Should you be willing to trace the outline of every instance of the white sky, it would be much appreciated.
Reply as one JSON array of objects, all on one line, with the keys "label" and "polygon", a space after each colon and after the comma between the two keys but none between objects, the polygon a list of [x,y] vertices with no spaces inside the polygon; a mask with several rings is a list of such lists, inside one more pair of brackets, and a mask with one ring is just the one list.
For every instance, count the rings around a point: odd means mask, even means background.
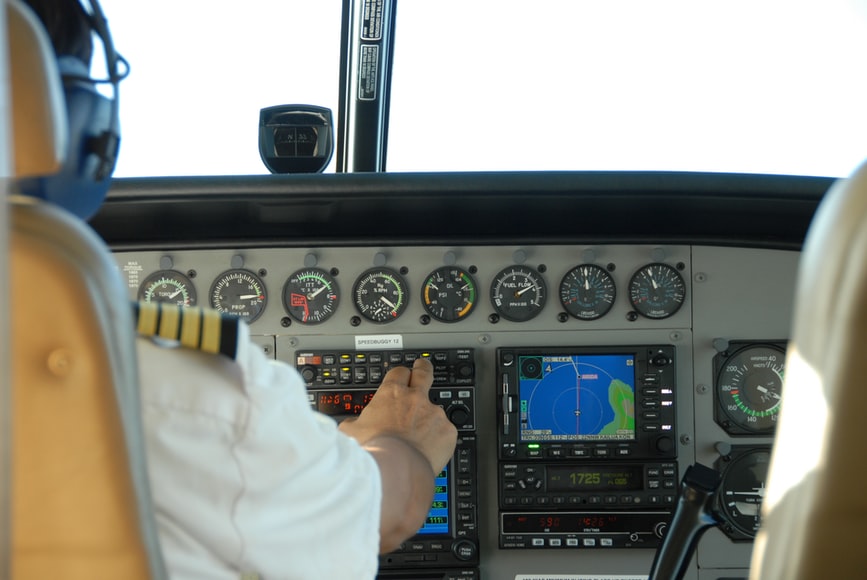
[{"label": "white sky", "polygon": [[[606,2],[578,0],[403,0],[399,1],[388,167],[390,171],[537,169],[680,170],[846,175],[867,155],[867,0],[615,0]],[[144,4],[118,0],[102,0],[118,49],[132,63],[132,75],[121,84],[122,149],[116,176],[252,174],[268,173],[257,154],[258,109],[278,104],[305,103],[329,106],[337,113],[340,0],[155,0]]]}]

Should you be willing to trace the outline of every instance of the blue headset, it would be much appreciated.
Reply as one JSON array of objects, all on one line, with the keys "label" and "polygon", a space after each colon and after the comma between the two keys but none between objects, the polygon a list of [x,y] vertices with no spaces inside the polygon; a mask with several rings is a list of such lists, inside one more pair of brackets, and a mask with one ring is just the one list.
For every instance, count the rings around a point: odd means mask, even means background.
[{"label": "blue headset", "polygon": [[[97,0],[89,0],[91,7],[89,18],[92,30],[101,40],[105,51],[107,79],[98,80],[91,78],[88,64],[75,57],[65,56],[57,59],[63,83],[69,128],[69,147],[64,164],[56,174],[19,180],[18,185],[23,194],[43,199],[60,206],[84,219],[89,219],[98,209],[107,194],[118,153],[120,138],[118,111],[118,83],[129,73],[129,67],[124,58],[115,52],[105,17]],[[112,84],[112,98],[104,97],[95,86],[101,83]],[[123,70],[119,71],[119,63],[123,63]]]}]

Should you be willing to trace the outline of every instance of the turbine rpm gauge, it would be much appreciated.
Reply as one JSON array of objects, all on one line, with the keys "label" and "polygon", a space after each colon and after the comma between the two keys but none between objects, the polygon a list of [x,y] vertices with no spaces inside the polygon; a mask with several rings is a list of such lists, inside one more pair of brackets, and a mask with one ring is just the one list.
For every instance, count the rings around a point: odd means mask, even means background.
[{"label": "turbine rpm gauge", "polygon": [[387,323],[396,320],[404,311],[408,302],[408,294],[406,282],[402,276],[397,272],[388,268],[372,268],[361,274],[355,283],[353,291],[354,302],[359,313],[368,320],[377,323]]},{"label": "turbine rpm gauge", "polygon": [[283,303],[288,313],[295,319],[303,324],[317,324],[325,321],[333,315],[337,307],[339,299],[339,291],[335,279],[326,271],[314,268],[295,271],[288,279],[283,290]]},{"label": "turbine rpm gauge", "polygon": [[233,269],[222,273],[212,284],[210,292],[210,300],[211,306],[220,312],[236,316],[250,323],[256,320],[264,311],[267,299],[263,282],[257,275],[250,271],[243,269]]}]

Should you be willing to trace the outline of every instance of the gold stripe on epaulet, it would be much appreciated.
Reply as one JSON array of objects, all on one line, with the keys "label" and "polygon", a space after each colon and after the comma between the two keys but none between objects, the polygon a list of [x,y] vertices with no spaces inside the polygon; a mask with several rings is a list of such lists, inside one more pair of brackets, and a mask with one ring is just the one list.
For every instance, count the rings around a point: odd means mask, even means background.
[{"label": "gold stripe on epaulet", "polygon": [[154,337],[178,343],[184,347],[214,354],[222,354],[234,359],[237,354],[240,332],[239,325],[243,323],[239,318],[224,314],[212,309],[197,307],[184,307],[173,304],[154,302],[134,302],[134,312],[137,319],[136,326],[139,335]]}]

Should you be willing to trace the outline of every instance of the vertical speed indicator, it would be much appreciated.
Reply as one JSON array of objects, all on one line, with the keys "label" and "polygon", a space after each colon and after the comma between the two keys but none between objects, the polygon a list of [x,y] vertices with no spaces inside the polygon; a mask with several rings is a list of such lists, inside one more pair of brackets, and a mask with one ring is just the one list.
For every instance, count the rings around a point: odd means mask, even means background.
[{"label": "vertical speed indicator", "polygon": [[496,312],[505,319],[515,322],[523,322],[531,319],[538,315],[544,307],[547,297],[547,290],[545,282],[541,275],[536,270],[526,266],[514,265],[501,270],[495,277],[491,286],[491,302]]}]

